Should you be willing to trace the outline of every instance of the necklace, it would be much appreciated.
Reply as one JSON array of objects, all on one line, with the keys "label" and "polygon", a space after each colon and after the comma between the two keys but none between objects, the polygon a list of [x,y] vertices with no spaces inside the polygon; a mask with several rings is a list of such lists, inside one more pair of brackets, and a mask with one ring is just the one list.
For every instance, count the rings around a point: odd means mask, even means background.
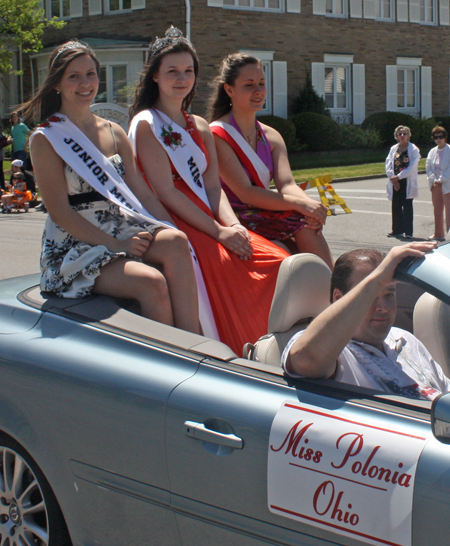
[{"label": "necklace", "polygon": [[246,140],[247,140],[249,144],[252,144],[253,136],[256,132],[256,125],[248,136],[247,134],[246,136]]},{"label": "necklace", "polygon": [[67,116],[70,120],[71,121],[76,124],[83,124],[89,121],[93,118],[93,116],[92,112],[91,112],[88,118],[82,119],[83,120],[77,119],[72,119],[71,117]]}]

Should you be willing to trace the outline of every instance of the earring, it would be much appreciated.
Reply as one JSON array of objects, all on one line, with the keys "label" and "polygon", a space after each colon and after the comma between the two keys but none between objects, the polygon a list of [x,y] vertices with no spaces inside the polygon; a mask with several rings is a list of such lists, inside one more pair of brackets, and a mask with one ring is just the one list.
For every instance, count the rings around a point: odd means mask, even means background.
[{"label": "earring", "polygon": [[56,91],[57,95],[60,95],[60,91]]}]

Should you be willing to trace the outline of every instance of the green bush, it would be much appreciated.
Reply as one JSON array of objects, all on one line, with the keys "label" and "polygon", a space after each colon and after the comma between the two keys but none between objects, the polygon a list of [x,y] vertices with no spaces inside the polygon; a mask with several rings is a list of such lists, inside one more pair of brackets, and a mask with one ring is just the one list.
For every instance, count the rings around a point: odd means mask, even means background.
[{"label": "green bush", "polygon": [[306,145],[309,150],[328,150],[336,148],[339,146],[340,129],[338,123],[330,117],[321,114],[310,112],[305,112],[294,115],[291,119],[295,127],[298,145]]},{"label": "green bush", "polygon": [[258,121],[271,127],[278,131],[281,135],[285,143],[288,150],[290,150],[294,147],[295,143],[296,130],[294,125],[291,120],[288,120],[277,116],[271,115],[266,115],[264,116],[259,116]]},{"label": "green bush", "polygon": [[340,139],[339,143],[342,148],[351,149],[360,148],[364,149],[379,148],[383,145],[378,130],[371,127],[364,129],[358,126],[347,124],[342,124],[340,127]]},{"label": "green bush", "polygon": [[418,127],[415,134],[413,135],[412,142],[420,144],[429,144],[433,142],[431,136],[432,130],[437,124],[435,118],[422,118],[416,120]]},{"label": "green bush", "polygon": [[292,115],[305,112],[312,112],[330,116],[330,113],[326,106],[324,98],[319,95],[313,87],[310,72],[307,70],[305,83],[298,96],[294,101],[292,107]]},{"label": "green bush", "polygon": [[371,127],[378,131],[382,141],[382,145],[391,145],[395,144],[394,132],[396,128],[401,125],[404,125],[410,128],[412,136],[412,142],[418,142],[415,137],[420,135],[420,120],[410,115],[396,112],[380,112],[368,116],[364,121],[361,126],[364,129]]},{"label": "green bush", "polygon": [[[449,136],[450,134],[450,116],[439,116],[435,118],[435,123],[433,127],[436,126],[441,126],[445,128]],[[431,130],[430,132],[430,139],[431,137]]]}]

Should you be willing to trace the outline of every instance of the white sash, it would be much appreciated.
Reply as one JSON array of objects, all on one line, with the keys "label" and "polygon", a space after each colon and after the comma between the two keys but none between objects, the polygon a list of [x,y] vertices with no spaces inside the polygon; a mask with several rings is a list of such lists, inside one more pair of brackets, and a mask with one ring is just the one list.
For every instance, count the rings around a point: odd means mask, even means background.
[{"label": "white sash", "polygon": [[174,122],[164,113],[156,109],[148,109],[141,112],[134,117],[131,123],[128,135],[133,147],[136,157],[136,135],[138,123],[143,120],[148,122],[156,138],[168,155],[176,171],[194,193],[211,209],[210,205],[206,192],[204,182],[202,175],[205,171],[207,167],[207,161],[205,155],[186,130]]},{"label": "white sash", "polygon": [[[139,222],[143,222],[155,224],[165,228],[176,229],[172,224],[157,220],[143,207],[108,159],[86,136],[68,117],[58,113],[54,115],[46,122],[36,129],[30,138],[30,143],[37,133],[45,136],[59,156],[82,178],[88,182],[90,186]],[[193,249],[190,244],[192,259],[196,276],[199,299],[199,308],[200,320],[204,335],[213,339],[219,340],[218,333],[198,260]]]},{"label": "white sash", "polygon": [[210,124],[210,127],[216,126],[221,128],[227,132],[248,159],[252,164],[261,182],[267,190],[268,188],[269,190],[271,177],[269,169],[241,134],[231,124],[220,121],[215,121]]}]

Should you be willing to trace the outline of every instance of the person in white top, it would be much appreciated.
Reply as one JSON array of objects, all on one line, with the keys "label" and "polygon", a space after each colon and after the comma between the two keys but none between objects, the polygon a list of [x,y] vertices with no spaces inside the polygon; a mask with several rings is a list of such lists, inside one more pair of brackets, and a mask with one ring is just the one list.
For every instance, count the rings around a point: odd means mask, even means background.
[{"label": "person in white top", "polygon": [[[447,143],[447,132],[443,126],[436,126],[432,131],[432,137],[438,145],[431,149],[426,160],[426,173],[431,193],[434,210],[434,222],[435,220],[434,234],[428,238],[431,240],[445,241],[445,237],[450,227],[450,147]],[[445,231],[444,228],[444,208],[445,210]]]},{"label": "person in white top", "polygon": [[332,277],[331,288],[332,304],[313,320],[307,329],[296,334],[287,345],[282,356],[282,367],[290,377],[332,378],[342,382],[418,399],[432,399],[439,394],[450,390],[450,381],[420,341],[407,331],[392,327],[396,317],[396,290],[393,275],[398,264],[406,257],[420,257],[435,248],[436,242],[417,242],[393,248],[385,258],[380,252],[370,249],[353,250],[342,255],[336,262]]}]

